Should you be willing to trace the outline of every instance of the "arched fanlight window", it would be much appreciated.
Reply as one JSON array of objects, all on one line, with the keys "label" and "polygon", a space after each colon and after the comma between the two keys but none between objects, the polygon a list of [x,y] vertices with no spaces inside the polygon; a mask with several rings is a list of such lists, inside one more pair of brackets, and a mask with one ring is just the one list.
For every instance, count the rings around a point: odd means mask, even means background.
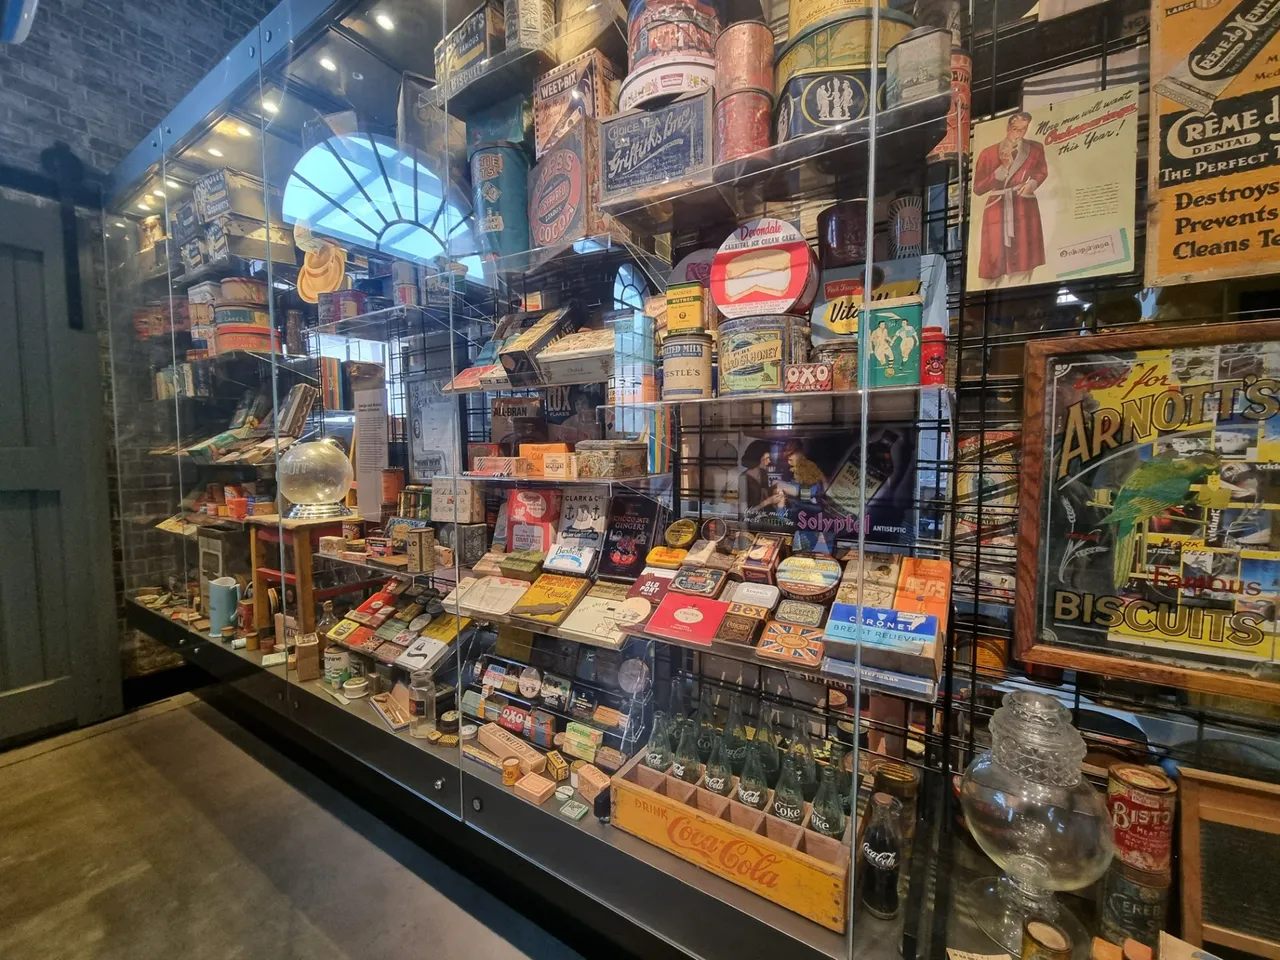
[{"label": "arched fanlight window", "polygon": [[627,308],[642,309],[649,289],[647,281],[642,273],[634,264],[624,263],[619,268],[615,277],[613,298],[614,302],[614,309],[623,309]]}]

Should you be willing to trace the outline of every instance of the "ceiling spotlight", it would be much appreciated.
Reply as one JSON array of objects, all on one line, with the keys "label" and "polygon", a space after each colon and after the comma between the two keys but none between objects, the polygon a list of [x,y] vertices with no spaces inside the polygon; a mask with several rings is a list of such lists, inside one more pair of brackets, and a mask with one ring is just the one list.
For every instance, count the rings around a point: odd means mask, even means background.
[{"label": "ceiling spotlight", "polygon": [[166,180],[166,185],[171,188],[176,189],[180,189],[180,184],[172,180]]},{"label": "ceiling spotlight", "polygon": [[394,28],[394,22],[391,17],[384,13],[380,13],[375,18],[375,22],[383,29],[387,31],[392,31]]},{"label": "ceiling spotlight", "polygon": [[219,158],[223,157],[223,153],[215,147],[210,147],[207,151],[210,155]]},{"label": "ceiling spotlight", "polygon": [[127,226],[125,222],[120,221],[116,221],[113,225],[119,228],[126,228]]},{"label": "ceiling spotlight", "polygon": [[152,195],[159,197],[165,197],[165,191],[161,188],[157,188],[152,191]]},{"label": "ceiling spotlight", "polygon": [[248,127],[240,124],[237,128],[237,132],[240,136],[247,137],[252,136],[252,131]]},{"label": "ceiling spotlight", "polygon": [[320,65],[326,70],[331,72],[336,71],[337,67],[333,60],[327,57],[323,57],[320,61]]},{"label": "ceiling spotlight", "polygon": [[145,211],[150,211],[149,205],[147,201],[144,200],[138,203],[139,208]]},{"label": "ceiling spotlight", "polygon": [[275,114],[278,112],[279,108],[277,104],[269,100],[262,100],[262,107],[265,112],[269,114]]}]

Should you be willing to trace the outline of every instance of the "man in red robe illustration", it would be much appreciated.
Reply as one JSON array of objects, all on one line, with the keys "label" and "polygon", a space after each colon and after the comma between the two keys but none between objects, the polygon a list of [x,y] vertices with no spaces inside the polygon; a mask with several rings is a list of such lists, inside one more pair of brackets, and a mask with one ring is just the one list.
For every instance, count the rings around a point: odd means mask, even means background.
[{"label": "man in red robe illustration", "polygon": [[1049,176],[1043,145],[1036,141],[1024,139],[1032,119],[1030,113],[1020,112],[1009,116],[1005,140],[982,149],[977,159],[974,174],[974,194],[987,197],[982,213],[978,277],[990,282],[987,287],[1029,285],[1033,269],[1045,263],[1043,224],[1035,192]]}]

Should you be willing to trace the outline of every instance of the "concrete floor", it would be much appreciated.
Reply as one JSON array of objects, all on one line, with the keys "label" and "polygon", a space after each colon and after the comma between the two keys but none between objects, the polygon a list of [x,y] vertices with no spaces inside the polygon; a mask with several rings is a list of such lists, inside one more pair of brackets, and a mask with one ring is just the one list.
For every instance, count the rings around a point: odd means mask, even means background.
[{"label": "concrete floor", "polygon": [[186,694],[115,721],[0,755],[0,956],[6,960],[140,960],[402,958],[409,960],[433,958],[570,960],[578,955],[197,699]]}]

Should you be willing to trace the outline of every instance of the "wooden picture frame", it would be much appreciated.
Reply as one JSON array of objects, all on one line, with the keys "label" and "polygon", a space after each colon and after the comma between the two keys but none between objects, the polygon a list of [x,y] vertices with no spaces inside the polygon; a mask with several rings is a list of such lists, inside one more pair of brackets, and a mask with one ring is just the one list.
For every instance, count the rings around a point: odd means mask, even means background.
[{"label": "wooden picture frame", "polygon": [[[1280,785],[1183,767],[1180,771],[1180,790],[1182,798],[1180,837],[1182,938],[1193,945],[1218,944],[1258,956],[1280,960],[1280,933],[1270,937],[1246,926],[1259,920],[1257,905],[1238,901],[1230,893],[1216,888],[1216,880],[1222,876],[1238,875],[1251,890],[1250,896],[1266,902],[1263,912],[1274,915],[1275,869],[1258,876],[1235,858],[1231,846],[1221,846],[1216,834],[1224,832],[1249,847],[1270,848],[1280,847]],[[1206,893],[1231,901],[1223,906],[1206,901]],[[1234,921],[1229,925],[1223,921],[1229,917]]]},{"label": "wooden picture frame", "polygon": [[[1255,679],[1247,670],[1258,661],[1277,663],[1280,577],[1272,578],[1271,543],[1280,559],[1280,512],[1276,512],[1276,534],[1259,549],[1232,544],[1225,520],[1210,528],[1208,519],[1247,509],[1270,529],[1270,513],[1257,504],[1264,492],[1280,503],[1280,403],[1271,400],[1280,394],[1280,321],[1252,321],[1172,328],[1144,327],[1117,333],[1036,341],[1026,345],[1014,651],[1024,661],[1218,694],[1280,702],[1280,683]],[[1263,571],[1264,579],[1218,576],[1218,565],[1228,569],[1234,553],[1236,574]],[[1217,417],[1221,404],[1214,383],[1232,397],[1234,416]],[[1151,637],[1158,614],[1175,632]],[[1096,591],[1049,589],[1081,582]],[[1254,500],[1235,502],[1251,482]],[[1177,557],[1175,566],[1160,564],[1163,556]],[[1171,496],[1170,506],[1150,512]],[[1241,480],[1224,486],[1224,475]],[[1230,638],[1214,645],[1217,633]]]}]

